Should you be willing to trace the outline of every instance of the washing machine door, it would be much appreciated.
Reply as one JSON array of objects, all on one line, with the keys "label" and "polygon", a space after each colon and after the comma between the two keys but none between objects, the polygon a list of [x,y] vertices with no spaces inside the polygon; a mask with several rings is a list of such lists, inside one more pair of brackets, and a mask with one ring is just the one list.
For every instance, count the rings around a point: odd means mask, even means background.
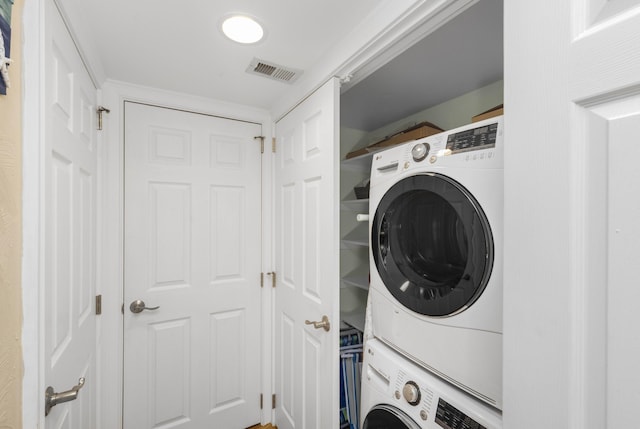
[{"label": "washing machine door", "polygon": [[374,407],[370,410],[365,419],[363,425],[363,429],[421,429],[419,425],[403,412],[389,405],[382,404]]},{"label": "washing machine door", "polygon": [[403,305],[411,310],[426,316],[445,317],[457,314],[472,305],[482,293],[488,282],[493,265],[494,247],[491,229],[485,214],[473,195],[462,185],[448,176],[435,173],[408,176],[392,186],[385,194],[378,205],[372,224],[372,244],[371,249],[377,270],[387,289]]}]

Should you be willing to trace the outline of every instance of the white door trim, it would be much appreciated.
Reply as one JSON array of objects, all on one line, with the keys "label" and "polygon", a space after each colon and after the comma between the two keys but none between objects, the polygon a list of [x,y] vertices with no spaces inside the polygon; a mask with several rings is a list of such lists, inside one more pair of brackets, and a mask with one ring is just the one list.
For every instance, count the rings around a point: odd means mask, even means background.
[{"label": "white door trim", "polygon": [[44,75],[42,58],[43,46],[42,36],[44,28],[44,1],[25,1],[23,12],[24,35],[23,57],[24,61],[23,72],[24,101],[23,110],[23,118],[31,118],[23,121],[23,220],[22,297],[23,312],[22,351],[24,369],[22,403],[23,426],[33,428],[44,427],[44,404],[43,397],[44,387],[44,338],[42,325],[44,309],[40,299],[42,295],[40,253],[42,239],[40,227],[41,221],[41,175],[43,163],[42,147],[44,127],[41,98],[44,94],[42,79]]},{"label": "white door trim", "polygon": [[[123,193],[124,114],[123,109],[125,100],[258,123],[262,125],[266,143],[271,141],[271,118],[266,111],[245,106],[216,102],[203,98],[117,82],[106,82],[103,91],[103,104],[112,111],[104,118],[106,155],[104,195],[101,202],[104,219],[104,230],[102,282],[105,286],[103,290],[103,312],[100,336],[103,353],[115,359],[103,359],[101,368],[102,380],[101,391],[103,395],[101,422],[103,428],[116,428],[122,425],[122,362],[123,344],[121,307],[123,300]],[[264,287],[262,301],[262,348],[265,358],[262,362],[262,390],[266,396],[271,392],[271,311],[273,291]],[[266,150],[262,160],[263,176],[263,213],[267,214],[271,212],[270,196],[271,170],[271,154]],[[269,216],[263,216],[263,258],[262,262],[263,272],[271,271],[270,251],[271,243]],[[262,423],[271,422],[271,410],[266,406],[262,413]]]}]

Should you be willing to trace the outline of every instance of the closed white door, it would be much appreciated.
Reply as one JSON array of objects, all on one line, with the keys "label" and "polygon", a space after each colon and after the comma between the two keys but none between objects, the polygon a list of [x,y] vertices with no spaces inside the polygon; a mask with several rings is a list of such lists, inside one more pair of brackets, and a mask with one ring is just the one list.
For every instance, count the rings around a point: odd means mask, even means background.
[{"label": "closed white door", "polygon": [[[275,160],[275,266],[277,279],[275,302],[275,347],[276,425],[281,429],[303,428],[308,429],[326,429],[337,428],[339,420],[339,358],[338,354],[339,340],[339,206],[338,175],[339,83],[333,78],[276,124],[277,146]],[[305,322],[321,322],[325,316],[330,324],[328,332],[320,325],[316,328]]]},{"label": "closed white door", "polygon": [[96,278],[96,196],[98,169],[95,119],[96,115],[96,91],[68,32],[53,2],[46,2],[45,61],[46,72],[45,99],[45,147],[43,163],[44,214],[43,218],[44,248],[43,254],[44,268],[44,330],[45,334],[44,355],[44,373],[46,386],[51,386],[56,394],[80,385],[79,379],[84,377],[84,385],[77,393],[77,399],[54,406],[45,419],[45,427],[77,429],[96,427],[96,317],[94,309]]},{"label": "closed white door", "polygon": [[505,149],[505,355],[504,428],[556,427],[582,429],[623,428],[638,427],[637,410],[640,399],[640,324],[638,274],[640,255],[640,62],[640,0],[546,0],[534,2],[505,2]]},{"label": "closed white door", "polygon": [[[124,283],[124,429],[163,428],[245,428],[260,421],[260,373],[261,171],[260,141],[253,138],[261,134],[261,125],[128,102],[125,106],[125,222]],[[139,312],[130,306],[138,300],[143,301],[147,308]]]}]

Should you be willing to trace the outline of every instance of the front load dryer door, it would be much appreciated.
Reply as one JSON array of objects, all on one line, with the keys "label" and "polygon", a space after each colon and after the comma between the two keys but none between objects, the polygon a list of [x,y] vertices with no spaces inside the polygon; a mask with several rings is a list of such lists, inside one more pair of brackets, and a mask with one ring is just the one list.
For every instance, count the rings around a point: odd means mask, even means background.
[{"label": "front load dryer door", "polygon": [[405,307],[420,314],[433,317],[445,317],[460,313],[473,304],[482,293],[490,277],[493,264],[494,249],[492,233],[485,214],[473,196],[464,186],[447,176],[435,173],[412,176],[402,179],[388,190],[379,203],[372,224],[372,254],[379,274],[389,292]]},{"label": "front load dryer door", "polygon": [[369,411],[364,421],[362,428],[365,429],[420,429],[420,426],[402,411],[388,405],[381,404],[374,407]]}]

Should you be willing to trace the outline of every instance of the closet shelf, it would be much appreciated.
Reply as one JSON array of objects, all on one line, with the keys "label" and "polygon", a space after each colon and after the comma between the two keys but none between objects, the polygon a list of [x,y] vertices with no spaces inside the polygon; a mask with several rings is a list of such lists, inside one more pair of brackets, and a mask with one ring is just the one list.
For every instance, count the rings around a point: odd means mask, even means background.
[{"label": "closet shelf", "polygon": [[365,308],[361,308],[348,312],[341,312],[341,320],[345,323],[363,332],[364,332],[365,320]]},{"label": "closet shelf", "polygon": [[343,209],[358,213],[367,213],[369,208],[369,199],[349,199],[341,201],[341,205]]},{"label": "closet shelf", "polygon": [[342,278],[343,283],[366,290],[370,289],[369,288],[369,268],[368,264],[365,265],[363,264],[345,275]]},{"label": "closet shelf", "polygon": [[342,160],[341,163],[341,168],[346,170],[366,173],[370,172],[371,165],[373,157],[373,154],[380,150],[376,150],[376,151],[368,153],[351,158]]},{"label": "closet shelf", "polygon": [[342,238],[341,243],[359,246],[369,246],[368,233],[368,222],[360,222],[352,231],[348,233]]}]

